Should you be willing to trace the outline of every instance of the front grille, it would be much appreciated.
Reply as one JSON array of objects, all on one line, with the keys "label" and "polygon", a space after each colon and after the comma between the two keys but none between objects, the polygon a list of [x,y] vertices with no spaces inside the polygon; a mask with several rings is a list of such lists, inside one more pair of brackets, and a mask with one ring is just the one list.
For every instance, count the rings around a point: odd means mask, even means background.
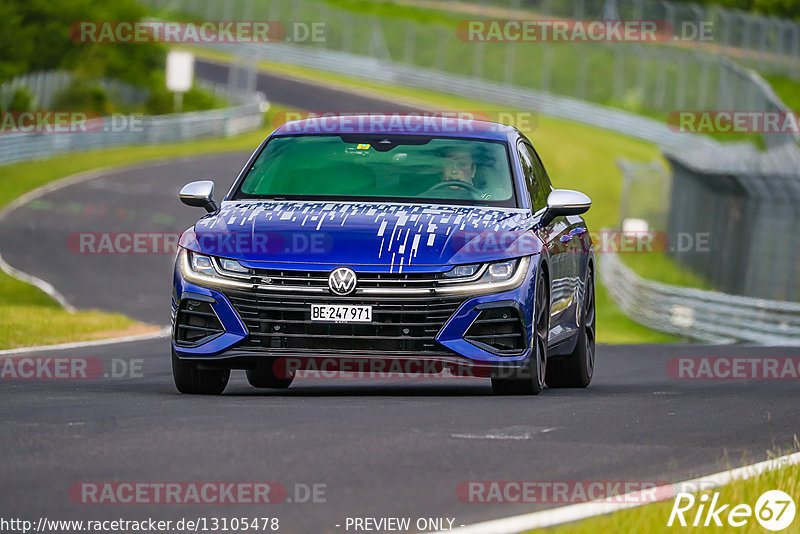
[{"label": "front grille", "polygon": [[[443,273],[358,273],[358,288],[385,288],[389,289],[402,288],[429,289],[439,287],[444,282],[452,280],[443,276]],[[327,289],[330,271],[283,270],[275,269],[252,269],[250,281],[280,287],[298,287]]]},{"label": "front grille", "polygon": [[[463,302],[463,298],[385,296],[374,298],[351,296],[320,295],[256,291],[252,292],[225,289],[225,293],[247,327],[249,335],[239,346],[248,349],[268,350],[272,352],[313,351],[333,351],[353,353],[420,353],[452,354],[433,339],[447,320]],[[371,305],[373,309],[372,324],[346,324],[311,322],[310,308],[312,304],[327,304]]]},{"label": "front grille", "polygon": [[174,325],[175,341],[187,344],[196,344],[225,331],[209,303],[189,298],[182,300],[178,309]]},{"label": "front grille", "polygon": [[525,348],[525,337],[519,312],[515,307],[496,307],[482,310],[468,330],[464,337],[468,341],[481,347],[496,353],[512,355],[522,353]]}]

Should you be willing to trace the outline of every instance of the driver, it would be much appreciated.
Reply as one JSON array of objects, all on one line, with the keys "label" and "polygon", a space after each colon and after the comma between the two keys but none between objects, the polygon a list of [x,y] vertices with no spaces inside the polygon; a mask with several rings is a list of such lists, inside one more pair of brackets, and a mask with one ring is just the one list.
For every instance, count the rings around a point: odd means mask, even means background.
[{"label": "driver", "polygon": [[[477,167],[474,161],[472,153],[468,150],[460,147],[455,147],[447,150],[445,154],[442,178],[443,182],[454,181],[459,181],[464,182],[474,187],[473,181],[476,174]],[[449,189],[457,189],[459,186],[450,186]]]}]

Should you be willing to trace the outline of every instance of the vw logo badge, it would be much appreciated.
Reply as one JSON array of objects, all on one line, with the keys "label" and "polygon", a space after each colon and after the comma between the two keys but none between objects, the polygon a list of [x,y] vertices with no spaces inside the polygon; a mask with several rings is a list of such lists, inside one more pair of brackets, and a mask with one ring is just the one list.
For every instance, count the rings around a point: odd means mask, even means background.
[{"label": "vw logo badge", "polygon": [[347,295],[351,293],[356,289],[357,281],[356,273],[351,269],[347,267],[338,267],[331,272],[328,279],[328,284],[331,291],[336,294],[341,295]]}]

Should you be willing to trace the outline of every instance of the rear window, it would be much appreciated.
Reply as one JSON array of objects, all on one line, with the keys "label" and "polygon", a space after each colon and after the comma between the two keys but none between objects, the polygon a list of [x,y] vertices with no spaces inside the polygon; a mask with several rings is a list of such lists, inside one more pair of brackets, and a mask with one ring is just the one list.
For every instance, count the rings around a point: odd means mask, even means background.
[{"label": "rear window", "polygon": [[407,202],[460,204],[515,207],[516,203],[506,143],[482,140],[408,136],[383,137],[349,135],[321,135],[279,136],[270,140],[250,168],[232,199],[275,198],[295,199],[376,200]]}]

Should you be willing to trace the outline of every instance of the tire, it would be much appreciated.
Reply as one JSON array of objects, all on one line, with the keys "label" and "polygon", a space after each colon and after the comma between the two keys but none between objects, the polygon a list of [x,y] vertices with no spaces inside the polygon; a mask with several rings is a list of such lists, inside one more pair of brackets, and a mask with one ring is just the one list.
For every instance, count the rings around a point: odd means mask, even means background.
[{"label": "tire", "polygon": [[581,323],[579,327],[577,344],[571,354],[551,360],[547,369],[546,382],[550,388],[584,388],[588,386],[592,379],[595,361],[595,293],[593,273],[590,269],[587,278],[587,287],[585,292],[581,315]]},{"label": "tire", "polygon": [[188,360],[180,360],[173,349],[172,354],[172,367],[174,383],[179,392],[187,394],[198,394],[217,395],[223,392],[229,380],[230,373],[230,369],[199,369],[196,362]]},{"label": "tire", "polygon": [[290,386],[293,380],[294,376],[288,378],[278,377],[274,370],[275,358],[270,358],[263,362],[259,362],[258,366],[254,369],[246,370],[247,379],[251,386],[258,388],[286,389]]},{"label": "tire", "polygon": [[550,320],[549,282],[539,267],[535,287],[534,325],[533,334],[535,347],[532,356],[527,362],[525,367],[513,370],[512,376],[493,376],[491,380],[493,392],[498,395],[537,395],[544,389],[547,366],[547,350]]}]

